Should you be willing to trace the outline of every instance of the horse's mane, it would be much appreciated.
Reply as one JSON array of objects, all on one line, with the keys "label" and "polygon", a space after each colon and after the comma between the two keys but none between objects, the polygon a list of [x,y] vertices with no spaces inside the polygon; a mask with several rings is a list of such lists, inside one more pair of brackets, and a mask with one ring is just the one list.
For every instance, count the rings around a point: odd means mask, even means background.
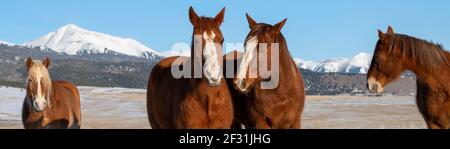
[{"label": "horse's mane", "polygon": [[289,50],[288,49],[286,40],[284,36],[280,33],[278,37],[274,40],[278,43],[279,43],[280,56],[280,60],[283,60],[281,61],[280,62],[281,66],[286,65],[288,64],[286,62],[292,61],[293,62],[291,54]]},{"label": "horse's mane", "polygon": [[401,55],[402,53],[403,58],[410,58],[416,61],[417,65],[423,68],[435,68],[440,65],[450,65],[447,58],[446,53],[442,45],[431,42],[413,37],[407,35],[399,34],[394,34],[389,42],[389,52],[393,52],[393,49],[403,49]]}]

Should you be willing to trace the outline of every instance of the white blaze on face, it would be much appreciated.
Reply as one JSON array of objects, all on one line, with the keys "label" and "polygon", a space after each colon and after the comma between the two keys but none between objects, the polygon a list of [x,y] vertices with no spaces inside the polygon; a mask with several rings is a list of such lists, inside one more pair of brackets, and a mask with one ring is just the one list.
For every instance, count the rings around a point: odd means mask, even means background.
[{"label": "white blaze on face", "polygon": [[221,78],[222,74],[221,73],[221,69],[218,60],[218,54],[216,44],[214,43],[214,39],[216,35],[211,31],[211,32],[208,36],[207,32],[203,32],[203,38],[206,41],[205,46],[203,52],[203,56],[205,60],[204,68],[203,69],[205,77],[208,79],[210,85],[213,86],[218,86],[220,83]]},{"label": "white blaze on face", "polygon": [[250,65],[252,61],[255,57],[258,41],[256,37],[257,36],[253,37],[252,37],[248,40],[246,42],[245,52],[243,57],[238,71],[237,72],[237,82],[239,85],[243,85],[242,82],[244,78],[245,78]]},{"label": "white blaze on face", "polygon": [[[36,85],[36,94],[35,99],[33,103],[33,107],[34,107],[36,111],[43,111],[47,104],[46,98],[46,95],[42,93],[42,86],[41,82],[42,75],[41,70],[36,70],[35,75],[36,78],[35,79],[37,84]],[[37,68],[35,69],[39,69],[41,68]]]}]

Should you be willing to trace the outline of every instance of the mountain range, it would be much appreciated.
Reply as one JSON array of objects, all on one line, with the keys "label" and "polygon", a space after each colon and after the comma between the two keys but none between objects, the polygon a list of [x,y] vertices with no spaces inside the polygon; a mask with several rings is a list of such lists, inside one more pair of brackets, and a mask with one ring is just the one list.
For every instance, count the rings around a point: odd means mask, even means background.
[{"label": "mountain range", "polygon": [[87,30],[73,24],[68,24],[58,29],[43,36],[28,42],[23,43],[22,46],[37,47],[44,47],[52,49],[56,52],[63,53],[70,55],[94,54],[103,53],[118,53],[126,55],[138,57],[142,58],[153,59],[162,55],[150,48],[133,39],[117,37],[102,33]]},{"label": "mountain range", "polygon": [[362,74],[366,74],[368,71],[372,57],[372,54],[367,53],[363,52],[361,52],[350,58],[334,58],[328,59],[321,61],[310,61],[299,59],[294,59],[296,62],[299,68],[307,69],[315,72],[326,73],[345,73]]},{"label": "mountain range", "polygon": [[11,46],[15,44],[13,44],[5,41],[1,41],[0,39],[0,44]]}]

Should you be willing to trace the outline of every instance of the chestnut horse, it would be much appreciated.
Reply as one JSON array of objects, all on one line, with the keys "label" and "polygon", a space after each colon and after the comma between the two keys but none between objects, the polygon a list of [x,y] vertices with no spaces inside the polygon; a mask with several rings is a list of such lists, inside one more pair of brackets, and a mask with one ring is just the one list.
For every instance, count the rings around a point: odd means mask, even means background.
[{"label": "chestnut horse", "polygon": [[[287,44],[285,39],[281,32],[281,30],[285,23],[286,19],[275,25],[271,25],[263,23],[256,23],[247,13],[247,19],[251,30],[245,41],[245,52],[241,59],[235,61],[241,61],[235,77],[232,83],[238,94],[234,91],[232,91],[234,99],[236,121],[243,124],[247,128],[258,128],[266,129],[268,128],[279,129],[300,128],[301,116],[304,106],[305,95],[302,77],[288,50]],[[276,86],[272,88],[264,88],[262,83],[276,78],[278,76],[278,81]],[[280,71],[268,76],[263,76],[261,70],[265,67],[272,69],[276,68]],[[252,65],[258,65],[257,76],[251,77]],[[257,56],[262,53],[268,57],[263,58]],[[272,56],[273,52],[278,53],[278,58],[276,55]],[[274,62],[279,59],[279,65]],[[279,48],[274,48],[277,44]]]},{"label": "chestnut horse", "polygon": [[64,81],[51,81],[48,69],[50,62],[50,58],[47,58],[43,61],[33,61],[31,57],[29,57],[26,62],[28,75],[26,85],[26,91],[27,91],[22,110],[22,120],[23,124],[26,129],[79,129],[81,126],[81,120],[80,97],[77,87],[71,83]]},{"label": "chestnut horse", "polygon": [[[154,67],[150,75],[147,92],[147,104],[148,116],[151,127],[157,129],[189,129],[208,128],[223,129],[230,128],[233,118],[232,100],[221,71],[222,65],[222,51],[223,37],[220,28],[224,18],[224,9],[217,14],[215,18],[203,17],[199,17],[191,7],[189,10],[189,17],[193,27],[191,58],[185,57],[170,57],[162,60]],[[193,72],[189,73],[190,77],[175,78],[172,69],[186,69],[195,70],[200,64],[200,72],[203,65],[203,73],[198,77],[193,77]]]},{"label": "chestnut horse", "polygon": [[378,30],[379,39],[376,45],[373,58],[369,70],[367,77],[367,85],[370,92],[375,93],[382,93],[386,85],[396,79],[398,79],[405,70],[409,70],[415,73],[417,77],[417,91],[416,100],[418,108],[427,124],[428,128],[437,129],[437,128],[446,129],[450,129],[450,68],[449,64],[450,54],[440,45],[410,36],[401,34],[396,34],[390,25],[386,34]]}]

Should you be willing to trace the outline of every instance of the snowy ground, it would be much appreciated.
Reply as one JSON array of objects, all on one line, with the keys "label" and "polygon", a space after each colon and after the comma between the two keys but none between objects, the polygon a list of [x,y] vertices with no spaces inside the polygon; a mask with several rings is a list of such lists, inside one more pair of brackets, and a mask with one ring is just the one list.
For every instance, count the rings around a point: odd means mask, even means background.
[{"label": "snowy ground", "polygon": [[[414,97],[358,97],[332,96],[324,97],[312,96],[307,98],[306,106],[302,116],[302,127],[312,129],[357,128],[372,128],[376,129],[383,128],[404,128],[408,129],[412,128],[419,129],[425,128],[425,125],[416,107]],[[82,105],[82,128],[109,129],[134,129],[141,128],[145,129],[150,128],[147,117],[146,110],[145,94],[146,90],[140,89],[110,88],[86,87],[79,87]],[[0,128],[23,128],[21,122],[21,109],[23,98],[25,93],[23,89],[0,87]]]},{"label": "snowy ground", "polygon": [[22,89],[12,88],[0,87],[0,128],[22,128],[21,119],[21,109],[25,92],[26,91]]}]

